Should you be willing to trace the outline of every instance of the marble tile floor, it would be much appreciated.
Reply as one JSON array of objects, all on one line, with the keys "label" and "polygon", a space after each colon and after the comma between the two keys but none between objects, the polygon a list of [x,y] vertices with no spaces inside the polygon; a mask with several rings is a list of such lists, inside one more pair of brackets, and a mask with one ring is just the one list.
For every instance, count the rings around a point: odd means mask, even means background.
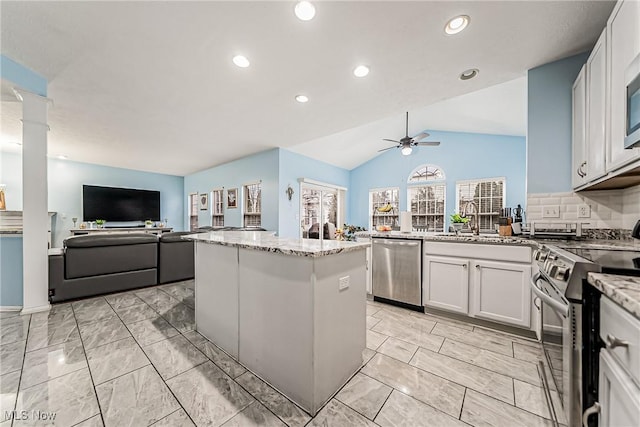
[{"label": "marble tile floor", "polygon": [[[186,281],[56,305],[49,312],[23,316],[13,313],[0,313],[0,427],[21,426],[241,426],[552,426],[535,366],[542,353],[537,343],[529,339],[439,316],[417,313],[367,300],[367,347],[363,353],[363,367],[313,418],[194,330],[193,281]],[[6,419],[11,411],[24,411],[28,416]],[[56,413],[56,420],[46,419],[49,413]]]}]

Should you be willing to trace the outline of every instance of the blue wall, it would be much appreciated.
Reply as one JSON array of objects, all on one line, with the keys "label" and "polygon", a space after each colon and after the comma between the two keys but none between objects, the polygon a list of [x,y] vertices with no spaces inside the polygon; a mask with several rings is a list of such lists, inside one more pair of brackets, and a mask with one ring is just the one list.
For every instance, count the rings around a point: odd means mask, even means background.
[{"label": "blue wall", "polygon": [[429,131],[431,135],[430,140],[442,141],[439,147],[417,147],[410,156],[404,156],[397,150],[390,150],[351,171],[349,191],[349,210],[348,221],[353,224],[368,227],[368,202],[370,189],[386,187],[399,187],[400,210],[407,210],[407,181],[411,172],[421,164],[433,164],[438,166],[445,172],[447,185],[446,200],[447,229],[449,224],[449,215],[455,211],[456,196],[455,189],[456,181],[484,178],[506,177],[506,206],[525,205],[526,196],[525,187],[526,144],[524,137],[435,131]]},{"label": "blue wall", "polygon": [[9,307],[22,306],[23,296],[23,240],[21,235],[4,235],[0,237],[0,306],[5,307]]},{"label": "blue wall", "polygon": [[586,52],[538,67],[528,71],[528,110],[527,151],[527,193],[542,193],[571,191],[572,137],[572,86],[582,66],[587,59],[590,52]]},{"label": "blue wall", "polygon": [[[279,235],[284,237],[299,238],[300,222],[300,191],[299,178],[305,178],[348,188],[350,181],[350,171],[283,149],[280,149],[279,186],[278,194],[279,198]],[[295,190],[291,202],[286,195],[286,190],[289,185]],[[351,194],[347,191],[347,201]],[[348,216],[348,203],[347,205],[347,218]],[[343,225],[338,223],[338,227]]]},{"label": "blue wall", "polygon": [[7,80],[20,87],[21,88],[42,96],[47,96],[47,80],[43,77],[9,58],[1,54],[0,55],[0,75],[2,79]]},{"label": "blue wall", "polygon": [[[225,226],[243,226],[242,213],[243,209],[242,190],[243,185],[262,180],[262,227],[271,230],[278,230],[278,199],[280,195],[278,188],[278,178],[279,158],[278,149],[272,149],[189,175],[184,177],[184,194],[185,206],[184,227],[188,230],[189,222],[187,198],[190,193],[209,193],[214,189],[223,187],[227,189],[238,188],[238,208],[227,210],[225,202]],[[199,212],[199,226],[211,225],[211,210],[209,205],[209,210]]]},{"label": "blue wall", "polygon": [[[181,231],[184,221],[184,199],[183,194],[184,178],[182,177],[117,168],[50,158],[48,162],[48,209],[59,213],[54,217],[53,238],[53,247],[61,247],[63,239],[70,235],[69,231],[73,226],[72,218],[76,217],[82,222],[81,192],[83,184],[122,187],[161,191],[161,218],[169,219],[169,226]],[[6,198],[8,210],[22,210],[22,163],[20,154],[2,153],[0,170],[3,183],[7,184]]]}]

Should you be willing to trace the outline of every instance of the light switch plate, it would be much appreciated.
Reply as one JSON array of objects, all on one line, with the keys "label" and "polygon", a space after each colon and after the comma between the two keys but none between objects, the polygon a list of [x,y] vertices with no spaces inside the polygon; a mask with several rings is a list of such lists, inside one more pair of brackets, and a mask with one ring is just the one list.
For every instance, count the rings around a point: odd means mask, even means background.
[{"label": "light switch plate", "polygon": [[349,288],[350,282],[350,276],[347,276],[339,278],[339,290],[341,291],[346,289]]},{"label": "light switch plate", "polygon": [[584,204],[578,206],[578,218],[590,218],[591,216],[591,212],[590,205],[586,204]]},{"label": "light switch plate", "polygon": [[559,205],[546,205],[548,206],[543,206],[543,218],[559,218],[560,216]]}]

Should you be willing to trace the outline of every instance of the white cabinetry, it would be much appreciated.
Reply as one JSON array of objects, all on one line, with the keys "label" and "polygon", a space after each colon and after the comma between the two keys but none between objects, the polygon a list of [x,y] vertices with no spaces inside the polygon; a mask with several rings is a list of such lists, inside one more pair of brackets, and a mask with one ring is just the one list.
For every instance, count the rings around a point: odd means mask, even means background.
[{"label": "white cabinetry", "polygon": [[425,242],[423,293],[423,300],[426,307],[444,310],[492,321],[529,329],[531,325],[531,293],[529,283],[531,275],[531,249],[527,247],[518,247],[501,245],[468,244],[462,243]]},{"label": "white cabinetry", "polygon": [[607,23],[609,81],[608,92],[610,101],[608,130],[609,134],[609,143],[607,147],[607,171],[612,171],[640,158],[640,149],[624,149],[624,142],[626,122],[625,110],[626,102],[626,92],[625,71],[634,58],[640,53],[640,2],[636,1],[626,0],[617,3]]},{"label": "white cabinetry", "polygon": [[530,320],[531,306],[531,295],[529,281],[531,274],[531,265],[491,261],[478,260],[473,263],[473,277],[470,314],[475,317],[529,328],[531,324]]},{"label": "white cabinetry", "polygon": [[601,337],[606,344],[606,348],[601,350],[600,358],[598,401],[601,407],[599,425],[603,427],[634,426],[640,426],[640,321],[604,296],[601,301],[600,314],[601,319],[600,332]]},{"label": "white cabinetry", "polygon": [[469,288],[469,276],[468,272],[469,260],[459,258],[434,256],[426,255],[424,259],[424,279],[423,283],[427,284],[423,297],[425,306],[464,314],[468,314]]},{"label": "white cabinetry", "polygon": [[606,29],[601,35],[593,49],[591,54],[586,63],[587,99],[586,122],[586,181],[590,182],[605,175],[606,128],[605,124],[606,110]]},{"label": "white cabinetry", "polygon": [[586,137],[586,78],[585,80],[586,70],[583,66],[574,84],[572,90],[572,184],[574,188],[578,187],[586,182]]}]

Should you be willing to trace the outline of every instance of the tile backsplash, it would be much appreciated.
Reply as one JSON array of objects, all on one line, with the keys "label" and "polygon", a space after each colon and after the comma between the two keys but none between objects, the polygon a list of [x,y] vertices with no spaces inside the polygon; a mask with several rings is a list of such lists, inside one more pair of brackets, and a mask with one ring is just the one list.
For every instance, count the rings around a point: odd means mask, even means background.
[{"label": "tile backsplash", "polygon": [[[528,194],[524,221],[529,222],[555,223],[560,222],[583,223],[585,228],[612,229],[631,229],[640,218],[640,185],[625,189],[613,190],[585,191],[578,193],[573,192]],[[543,217],[545,208],[553,208],[559,207],[558,217],[554,218]],[[579,209],[588,204],[590,213],[590,218],[578,218]]]}]

